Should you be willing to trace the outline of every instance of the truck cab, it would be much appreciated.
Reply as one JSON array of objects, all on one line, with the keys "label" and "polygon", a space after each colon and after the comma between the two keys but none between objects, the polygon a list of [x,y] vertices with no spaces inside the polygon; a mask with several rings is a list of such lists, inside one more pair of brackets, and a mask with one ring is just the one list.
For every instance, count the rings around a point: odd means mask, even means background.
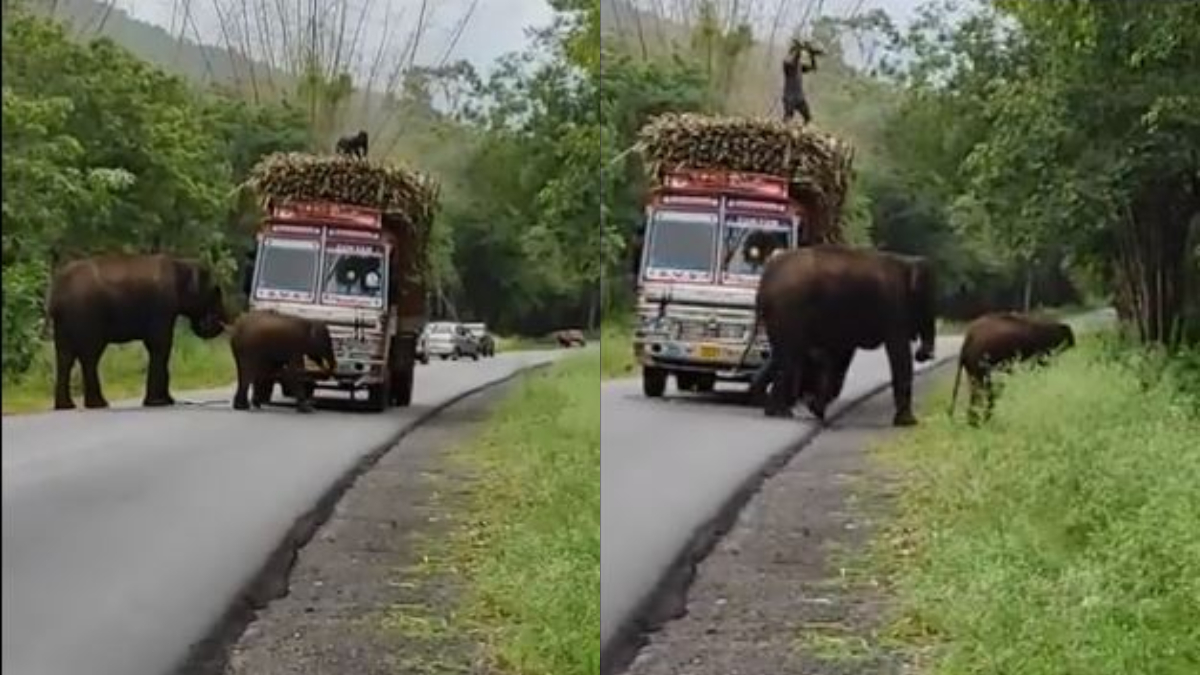
[{"label": "truck cab", "polygon": [[[797,247],[803,242],[805,211],[801,203],[791,198],[786,178],[738,172],[685,170],[668,173],[652,191],[647,205],[640,266],[637,281],[637,321],[633,341],[634,354],[642,369],[643,392],[652,398],[663,395],[668,377],[673,375],[680,390],[709,391],[718,380],[748,382],[770,356],[764,335],[750,335],[754,325],[755,295],[763,267],[773,251]],[[755,344],[741,365],[742,358],[751,342]]]},{"label": "truck cab", "polygon": [[[325,379],[314,366],[306,374],[306,383],[316,389],[336,389],[353,392],[366,389],[368,406],[381,411],[391,403],[407,405],[411,399],[414,356],[408,346],[415,346],[415,334],[406,337],[398,311],[397,293],[400,270],[395,269],[401,241],[383,226],[384,214],[372,209],[348,205],[312,202],[290,202],[284,205],[272,205],[260,228],[248,301],[251,309],[266,309],[322,322],[330,329],[338,365],[336,371]],[[419,331],[419,326],[406,325],[407,332]]]}]

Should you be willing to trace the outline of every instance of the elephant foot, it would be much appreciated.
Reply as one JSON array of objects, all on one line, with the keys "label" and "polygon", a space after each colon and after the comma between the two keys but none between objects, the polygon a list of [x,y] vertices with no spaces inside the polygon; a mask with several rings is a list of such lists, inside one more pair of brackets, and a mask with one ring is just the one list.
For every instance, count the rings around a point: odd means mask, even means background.
[{"label": "elephant foot", "polygon": [[98,399],[85,400],[85,408],[90,409],[103,409],[109,407],[109,403],[103,397]]},{"label": "elephant foot", "polygon": [[250,406],[249,402],[245,399],[241,399],[235,398],[232,404],[233,409],[242,411],[249,410]]},{"label": "elephant foot", "polygon": [[771,418],[780,418],[789,419],[794,417],[794,414],[792,410],[788,408],[784,408],[766,407],[764,411],[765,416]]},{"label": "elephant foot", "polygon": [[144,407],[167,407],[172,406],[176,403],[174,399],[168,395],[164,397],[148,397],[144,399],[143,404]]},{"label": "elephant foot", "polygon": [[61,400],[63,399],[56,399],[54,406],[54,410],[72,410],[76,408],[76,407],[73,401],[69,399]]},{"label": "elephant foot", "polygon": [[898,427],[909,427],[917,425],[917,420],[911,411],[902,411],[895,414],[893,422],[893,426]]},{"label": "elephant foot", "polygon": [[307,401],[305,402],[298,403],[296,408],[298,412],[306,414],[314,412],[314,407],[312,403]]}]

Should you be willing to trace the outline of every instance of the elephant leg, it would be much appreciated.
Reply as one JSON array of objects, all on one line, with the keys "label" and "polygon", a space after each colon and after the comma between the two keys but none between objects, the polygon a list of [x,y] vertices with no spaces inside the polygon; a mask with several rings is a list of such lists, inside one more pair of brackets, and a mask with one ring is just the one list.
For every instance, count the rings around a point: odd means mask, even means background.
[{"label": "elephant leg", "polygon": [[312,401],[305,387],[301,387],[300,376],[304,369],[303,358],[294,358],[284,367],[281,376],[284,386],[292,391],[296,400],[297,411],[303,413],[310,413],[314,410]]},{"label": "elephant leg", "polygon": [[241,358],[235,358],[235,362],[237,374],[237,385],[233,399],[232,407],[236,410],[248,410],[250,406],[248,398],[248,394],[252,381],[252,370],[249,365]]},{"label": "elephant leg", "polygon": [[887,344],[887,352],[890,364],[895,411],[893,426],[914,426],[917,422],[912,410],[912,391],[914,370],[911,346],[905,335],[900,338],[889,340]]},{"label": "elephant leg", "polygon": [[75,409],[75,405],[71,397],[70,388],[70,382],[71,372],[77,359],[75,351],[64,336],[55,336],[56,360],[55,410]]},{"label": "elephant leg", "polygon": [[762,402],[767,393],[768,387],[777,376],[778,372],[778,368],[776,358],[772,352],[772,356],[768,360],[756,373],[751,383],[749,392],[751,400],[755,402]]},{"label": "elephant leg", "polygon": [[272,395],[275,382],[275,376],[279,369],[278,364],[260,364],[250,379],[252,386],[251,404],[255,409],[259,409],[265,404],[269,403]]},{"label": "elephant leg", "polygon": [[973,427],[978,426],[982,420],[981,417],[987,395],[987,391],[990,387],[990,383],[986,375],[978,374],[968,374],[969,378],[969,385],[970,389],[967,416],[969,425]]},{"label": "elephant leg", "polygon": [[792,408],[795,402],[796,386],[799,375],[797,358],[791,349],[777,352],[773,349],[772,360],[776,362],[776,371],[764,411],[765,416],[772,417],[789,418],[793,416]]},{"label": "elephant leg", "polygon": [[84,404],[86,408],[91,409],[107,408],[109,404],[102,394],[98,369],[100,361],[106,345],[102,343],[83,352],[78,355],[82,373],[84,396]]},{"label": "elephant leg", "polygon": [[149,364],[146,383],[146,391],[143,405],[147,407],[171,406],[175,403],[169,392],[169,362],[172,349],[174,336],[173,325],[168,325],[159,329],[156,334],[143,341],[149,356]]}]

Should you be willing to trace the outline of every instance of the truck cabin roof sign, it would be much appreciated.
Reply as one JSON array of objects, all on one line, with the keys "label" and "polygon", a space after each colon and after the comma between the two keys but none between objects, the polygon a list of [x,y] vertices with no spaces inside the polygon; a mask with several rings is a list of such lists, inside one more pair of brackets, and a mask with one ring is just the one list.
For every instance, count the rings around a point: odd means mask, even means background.
[{"label": "truck cabin roof sign", "polygon": [[775,176],[741,172],[690,170],[681,170],[668,173],[662,183],[662,189],[669,191],[698,192],[711,192],[716,191],[737,193],[747,197],[771,200],[785,200],[789,199],[788,180]]},{"label": "truck cabin roof sign", "polygon": [[359,206],[324,202],[306,202],[290,201],[270,206],[270,219],[276,223],[329,225],[357,229],[379,230],[382,225],[382,213],[377,210]]}]

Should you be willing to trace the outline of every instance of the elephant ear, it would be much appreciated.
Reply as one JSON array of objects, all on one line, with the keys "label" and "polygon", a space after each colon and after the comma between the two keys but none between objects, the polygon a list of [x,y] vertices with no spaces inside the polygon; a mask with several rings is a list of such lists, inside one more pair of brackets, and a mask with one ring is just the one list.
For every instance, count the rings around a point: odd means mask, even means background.
[{"label": "elephant ear", "polygon": [[202,268],[195,260],[175,260],[177,290],[181,298],[192,300],[197,300],[201,297],[202,285],[204,281]]}]

